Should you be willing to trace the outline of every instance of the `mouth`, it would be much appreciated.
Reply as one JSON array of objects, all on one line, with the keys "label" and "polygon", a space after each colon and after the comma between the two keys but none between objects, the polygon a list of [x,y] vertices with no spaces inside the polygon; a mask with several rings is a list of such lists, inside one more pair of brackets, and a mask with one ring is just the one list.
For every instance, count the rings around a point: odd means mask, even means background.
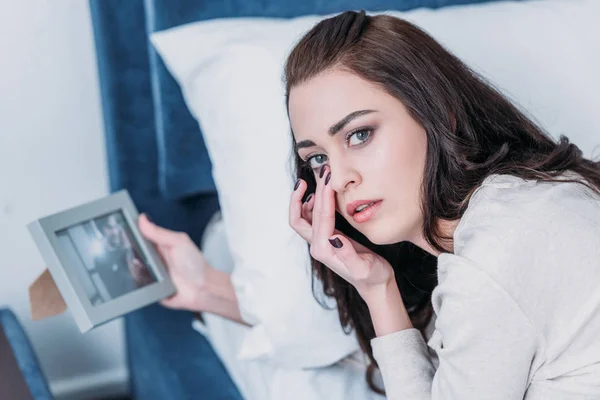
[{"label": "mouth", "polygon": [[372,218],[380,207],[382,200],[360,200],[348,204],[346,208],[347,214],[353,218],[356,223],[362,223],[367,221]]}]

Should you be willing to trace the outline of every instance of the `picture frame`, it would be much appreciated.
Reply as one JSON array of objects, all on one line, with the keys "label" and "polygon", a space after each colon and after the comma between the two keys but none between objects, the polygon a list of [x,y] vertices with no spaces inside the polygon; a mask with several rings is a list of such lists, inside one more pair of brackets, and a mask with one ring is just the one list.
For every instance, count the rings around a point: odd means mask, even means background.
[{"label": "picture frame", "polygon": [[82,333],[130,312],[158,301],[175,293],[176,289],[155,246],[142,235],[137,224],[139,213],[128,192],[124,189],[102,198],[35,220],[27,225],[28,229],[36,244],[59,291],[79,328]]}]

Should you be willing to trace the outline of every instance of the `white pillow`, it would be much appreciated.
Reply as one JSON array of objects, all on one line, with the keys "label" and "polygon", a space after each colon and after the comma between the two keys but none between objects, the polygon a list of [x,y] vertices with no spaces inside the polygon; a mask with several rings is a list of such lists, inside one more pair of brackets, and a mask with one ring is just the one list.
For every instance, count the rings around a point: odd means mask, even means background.
[{"label": "white pillow", "polygon": [[[282,55],[260,47],[242,43],[249,32],[258,31],[264,27],[279,25],[273,21],[246,20],[244,31],[239,29],[240,21],[206,21],[206,33],[188,35],[184,28],[156,34],[151,38],[167,65],[182,87],[186,101],[193,115],[199,120],[213,167],[213,175],[219,195],[223,220],[235,266],[232,277],[244,319],[255,324],[243,341],[239,354],[240,359],[265,359],[290,368],[318,367],[332,364],[358,349],[355,337],[344,333],[332,303],[329,310],[323,308],[313,299],[307,244],[288,226],[288,204],[293,184],[290,172],[291,139],[280,84]],[[207,47],[189,46],[196,41],[204,42]],[[217,32],[228,32],[221,37]]]},{"label": "white pillow", "polygon": [[[304,367],[323,365],[336,361],[357,348],[354,338],[342,334],[336,312],[325,311],[313,300],[310,288],[309,259],[306,244],[288,227],[288,204],[294,182],[290,173],[291,137],[285,108],[282,75],[285,58],[297,40],[324,16],[309,16],[293,19],[240,18],[197,22],[153,34],[152,42],[181,87],[188,107],[200,124],[213,166],[213,174],[220,198],[225,227],[235,264],[232,277],[244,317],[256,324],[244,341],[239,355],[244,358],[267,357],[289,366]],[[481,72],[532,115],[553,135],[565,134],[583,149],[588,157],[599,144],[600,108],[600,45],[597,40],[600,32],[595,16],[600,15],[600,4],[594,0],[547,0],[520,3],[504,2],[387,14],[403,17],[422,27],[477,71]]]}]

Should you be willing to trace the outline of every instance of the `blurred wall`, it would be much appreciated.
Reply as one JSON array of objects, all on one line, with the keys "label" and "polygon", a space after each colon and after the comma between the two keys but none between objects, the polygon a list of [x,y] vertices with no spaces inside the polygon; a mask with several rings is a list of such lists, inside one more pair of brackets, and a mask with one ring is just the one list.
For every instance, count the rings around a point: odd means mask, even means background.
[{"label": "blurred wall", "polygon": [[45,268],[41,257],[27,231],[26,224],[35,219],[108,194],[108,183],[95,54],[87,0],[5,0],[0,2],[0,288],[0,306],[8,305],[16,312],[29,334],[52,388],[58,399],[81,399],[125,391],[126,373],[122,320],[115,321],[82,335],[68,313],[41,321],[31,321],[27,292],[28,286]]}]

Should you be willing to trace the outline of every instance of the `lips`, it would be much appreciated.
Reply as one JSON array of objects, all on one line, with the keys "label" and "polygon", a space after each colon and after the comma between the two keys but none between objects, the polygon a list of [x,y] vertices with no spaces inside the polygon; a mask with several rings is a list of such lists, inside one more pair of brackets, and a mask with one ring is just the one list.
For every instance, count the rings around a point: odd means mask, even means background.
[{"label": "lips", "polygon": [[357,200],[347,204],[346,209],[347,214],[352,217],[357,213],[356,209],[361,206],[379,202],[380,200]]}]

